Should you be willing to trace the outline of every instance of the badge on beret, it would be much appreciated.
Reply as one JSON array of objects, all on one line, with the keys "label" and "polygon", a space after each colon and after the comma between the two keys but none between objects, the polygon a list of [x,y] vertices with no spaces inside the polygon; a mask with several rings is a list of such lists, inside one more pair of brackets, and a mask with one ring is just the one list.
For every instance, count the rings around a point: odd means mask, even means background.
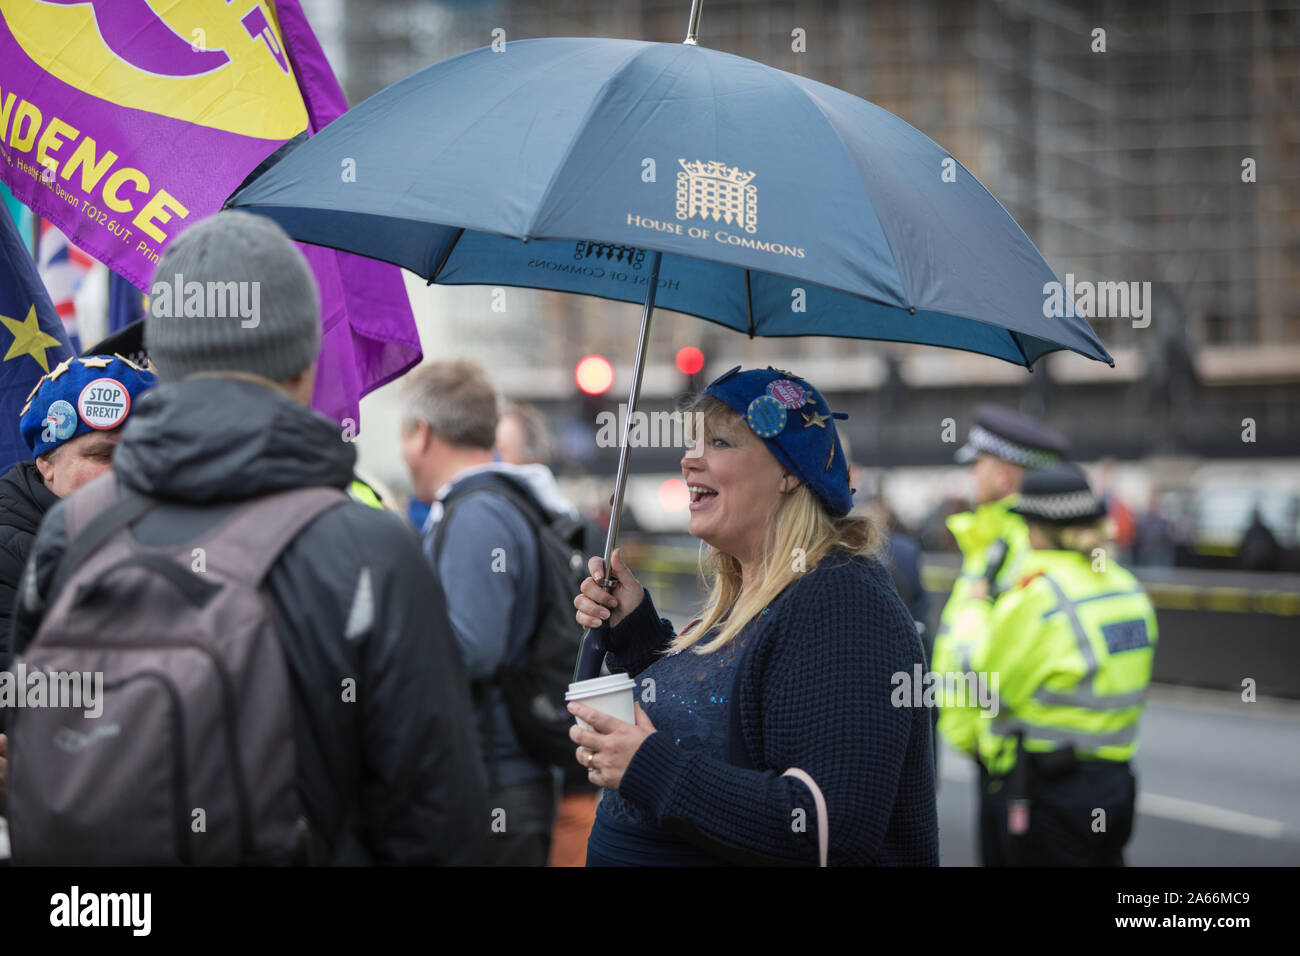
[{"label": "badge on beret", "polygon": [[83,388],[78,399],[78,411],[82,420],[91,427],[98,430],[106,430],[114,428],[121,424],[127,416],[130,408],[130,394],[122,383],[112,378],[99,378],[91,382]]},{"label": "badge on beret", "polygon": [[825,422],[831,417],[822,415],[815,409],[811,413],[803,412],[802,416],[805,428],[815,426],[825,429]]},{"label": "badge on beret", "polygon": [[748,406],[746,418],[750,428],[758,436],[765,439],[772,438],[781,433],[786,424],[787,416],[786,407],[776,398],[767,394],[756,397]]},{"label": "badge on beret", "polygon": [[785,409],[792,410],[800,408],[810,399],[810,395],[803,387],[788,379],[778,379],[769,383],[766,388],[766,393],[782,405]]},{"label": "badge on beret", "polygon": [[48,407],[46,416],[42,423],[50,427],[54,440],[63,441],[71,437],[77,427],[76,413],[71,404],[61,399],[54,402]]}]

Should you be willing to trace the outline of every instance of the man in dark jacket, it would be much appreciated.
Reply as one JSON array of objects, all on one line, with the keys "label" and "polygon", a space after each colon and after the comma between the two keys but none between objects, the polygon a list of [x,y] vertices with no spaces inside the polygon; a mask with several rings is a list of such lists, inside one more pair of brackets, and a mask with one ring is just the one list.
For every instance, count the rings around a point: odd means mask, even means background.
[{"label": "man in dark jacket", "polygon": [[[275,611],[290,677],[299,798],[316,844],[318,860],[335,863],[478,863],[492,825],[468,685],[440,593],[412,531],[396,516],[349,500],[322,512],[283,552],[262,585]],[[174,241],[158,266],[159,283],[251,283],[257,307],[251,317],[147,316],[146,342],[163,384],[139,403],[119,447],[112,469],[121,484],[160,503],[130,528],[146,546],[176,545],[215,525],[246,500],[306,485],[345,489],[352,479],[356,451],[336,424],[308,409],[320,339],[318,293],[305,261],[280,229],[264,217],[228,211],[198,224]],[[67,545],[63,504],[50,510],[24,575],[13,635],[19,650],[33,634],[49,601],[52,574]],[[353,680],[354,697],[340,692]]]},{"label": "man in dark jacket", "polygon": [[0,478],[0,670],[4,667],[12,606],[19,579],[44,513],[60,499],[44,483],[34,460],[20,461]]},{"label": "man in dark jacket", "polygon": [[479,684],[478,726],[487,770],[491,805],[504,811],[504,819],[491,836],[499,865],[543,866],[547,861],[555,809],[555,784],[550,767],[527,753],[514,728],[500,686],[493,680],[505,663],[521,661],[539,616],[542,580],[539,542],[523,512],[502,495],[475,485],[491,473],[517,480],[547,512],[568,508],[555,487],[538,482],[538,473],[493,461],[499,403],[497,391],[480,364],[464,359],[429,363],[412,372],[404,384],[401,423],[402,452],[418,496],[433,502],[423,547],[447,597],[452,624],[470,679]]}]

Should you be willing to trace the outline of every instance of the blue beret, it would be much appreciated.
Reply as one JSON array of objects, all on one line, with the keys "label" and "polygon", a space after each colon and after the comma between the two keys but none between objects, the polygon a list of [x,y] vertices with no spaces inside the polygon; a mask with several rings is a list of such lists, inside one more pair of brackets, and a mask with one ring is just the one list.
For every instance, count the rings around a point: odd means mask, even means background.
[{"label": "blue beret", "polygon": [[66,360],[42,378],[33,390],[20,414],[20,430],[34,457],[48,453],[72,438],[94,431],[112,430],[124,423],[137,396],[157,384],[156,376],[121,356],[87,355]]},{"label": "blue beret", "polygon": [[966,445],[958,450],[955,457],[958,463],[968,463],[983,453],[991,454],[1005,461],[1028,468],[1043,468],[1059,462],[1068,451],[1068,441],[1059,433],[1030,416],[999,405],[983,403],[974,408],[974,421]]},{"label": "blue beret", "polygon": [[790,373],[772,368],[743,371],[737,366],[711,383],[704,392],[722,401],[744,418],[752,431],[763,440],[768,449],[783,466],[799,477],[834,515],[848,515],[852,507],[848,465],[835,426],[835,419],[848,417],[843,413],[833,413],[822,395],[806,381]]}]

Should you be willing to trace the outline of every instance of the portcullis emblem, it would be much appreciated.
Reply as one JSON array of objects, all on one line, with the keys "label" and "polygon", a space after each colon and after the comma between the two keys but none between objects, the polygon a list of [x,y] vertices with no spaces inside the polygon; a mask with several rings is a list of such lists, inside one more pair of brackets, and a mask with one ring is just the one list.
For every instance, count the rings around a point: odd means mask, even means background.
[{"label": "portcullis emblem", "polygon": [[737,167],[731,167],[717,161],[701,162],[688,162],[683,158],[678,159],[682,169],[677,175],[676,200],[676,219],[683,220],[696,216],[743,227],[746,232],[755,233],[757,228],[757,205],[756,188],[751,181],[757,175],[752,171],[743,172]]}]

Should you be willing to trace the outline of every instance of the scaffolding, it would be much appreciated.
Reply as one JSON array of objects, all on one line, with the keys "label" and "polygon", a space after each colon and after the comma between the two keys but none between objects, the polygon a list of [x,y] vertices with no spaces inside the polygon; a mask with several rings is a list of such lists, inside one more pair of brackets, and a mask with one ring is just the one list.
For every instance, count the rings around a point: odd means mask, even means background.
[{"label": "scaffolding", "polygon": [[[1082,280],[1151,282],[1161,311],[1148,329],[1098,318],[1097,331],[1113,352],[1132,350],[1147,369],[1208,347],[1254,355],[1300,343],[1300,2],[1237,0],[1156,0],[1150,3],[1005,0],[912,2],[705,0],[700,42],[844,88],[897,114],[941,143],[1009,209],[1060,276],[1070,273]],[[507,41],[537,36],[597,35],[679,42],[686,29],[688,0],[349,0],[341,26],[346,86],[352,103],[439,59],[491,43],[498,28]],[[523,292],[540,325],[524,342],[528,362],[570,366],[575,346],[623,354],[637,309],[576,296]],[[655,355],[681,344],[699,345],[708,355],[743,361],[778,350],[791,360],[884,355],[892,360],[916,354],[912,347],[809,339],[757,345],[707,324],[666,317],[655,331]],[[501,333],[483,299],[483,314],[457,332],[499,348]],[[947,359],[956,369],[970,364],[955,354]],[[791,40],[794,30],[803,30],[802,50]],[[628,322],[608,318],[627,309]]]}]

